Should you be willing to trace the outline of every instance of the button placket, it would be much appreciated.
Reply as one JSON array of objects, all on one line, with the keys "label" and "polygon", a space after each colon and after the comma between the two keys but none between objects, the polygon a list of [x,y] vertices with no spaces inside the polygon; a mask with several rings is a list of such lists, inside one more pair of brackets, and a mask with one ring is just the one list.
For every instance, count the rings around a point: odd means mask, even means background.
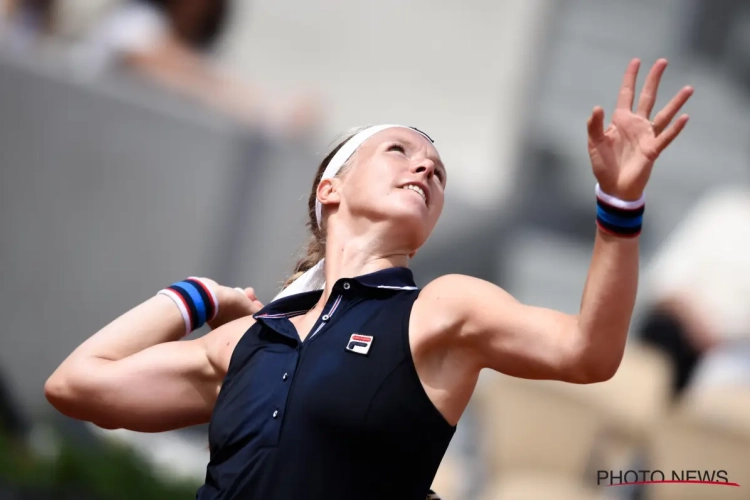
[{"label": "button placket", "polygon": [[327,324],[342,302],[343,296],[342,294],[339,294],[333,302],[330,307],[329,311],[321,316],[317,326],[307,337],[304,342],[307,342],[313,339]]},{"label": "button placket", "polygon": [[289,401],[290,394],[293,389],[294,381],[294,375],[296,371],[302,351],[300,343],[294,350],[293,354],[284,365],[279,368],[281,373],[277,373],[277,377],[278,388],[275,392],[273,401],[267,410],[271,421],[269,424],[274,434],[275,443],[280,437],[285,417],[284,412]]}]

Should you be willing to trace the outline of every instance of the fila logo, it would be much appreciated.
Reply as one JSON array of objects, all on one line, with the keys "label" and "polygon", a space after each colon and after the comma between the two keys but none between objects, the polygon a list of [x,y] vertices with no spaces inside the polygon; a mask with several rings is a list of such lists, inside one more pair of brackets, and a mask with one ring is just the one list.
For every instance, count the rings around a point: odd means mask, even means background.
[{"label": "fila logo", "polygon": [[374,337],[355,333],[352,334],[346,347],[346,350],[363,355],[367,355],[369,351],[373,341]]}]

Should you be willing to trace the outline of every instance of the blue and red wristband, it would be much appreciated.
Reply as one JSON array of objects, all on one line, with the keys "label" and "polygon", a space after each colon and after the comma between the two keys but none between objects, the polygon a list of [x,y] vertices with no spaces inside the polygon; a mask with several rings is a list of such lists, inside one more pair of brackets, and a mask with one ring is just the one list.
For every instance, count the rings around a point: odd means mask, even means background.
[{"label": "blue and red wristband", "polygon": [[218,312],[218,302],[216,296],[209,286],[199,278],[192,277],[176,283],[158,292],[159,295],[165,295],[172,299],[180,311],[185,323],[185,327],[186,335],[202,327],[205,323],[214,319]]},{"label": "blue and red wristband", "polygon": [[645,210],[645,195],[638,200],[634,201],[624,201],[603,192],[598,184],[596,185],[597,205],[596,222],[599,229],[608,234],[619,237],[632,238],[639,236],[642,230],[643,218]]}]

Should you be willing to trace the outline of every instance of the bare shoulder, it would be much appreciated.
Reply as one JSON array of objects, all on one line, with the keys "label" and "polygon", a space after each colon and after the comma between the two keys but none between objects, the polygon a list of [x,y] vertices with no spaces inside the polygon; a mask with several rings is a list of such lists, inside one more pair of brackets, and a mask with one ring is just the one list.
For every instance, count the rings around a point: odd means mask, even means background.
[{"label": "bare shoulder", "polygon": [[482,313],[481,309],[487,301],[481,299],[492,297],[492,303],[496,306],[510,305],[515,302],[514,298],[506,291],[494,284],[482,279],[470,276],[457,274],[449,274],[437,278],[424,287],[417,302],[422,301],[422,308],[432,313],[452,318],[458,324],[466,314]]},{"label": "bare shoulder", "polygon": [[430,300],[447,300],[458,301],[476,298],[477,296],[489,293],[498,293],[499,290],[506,295],[510,300],[511,296],[496,285],[488,281],[478,278],[466,275],[456,274],[449,274],[436,278],[423,288],[423,292],[420,297],[424,296]]},{"label": "bare shoulder", "polygon": [[476,340],[487,333],[496,334],[516,327],[516,319],[527,312],[522,305],[509,293],[497,285],[482,279],[470,276],[457,274],[449,274],[437,278],[424,287],[414,307],[415,318],[412,322],[416,330],[424,332],[431,337],[437,337],[452,348],[465,346],[476,352]]},{"label": "bare shoulder", "polygon": [[214,367],[223,374],[227,372],[231,358],[235,348],[242,337],[256,322],[252,316],[248,316],[233,321],[213,330],[198,340],[204,345],[209,360]]},{"label": "bare shoulder", "polygon": [[413,338],[417,334],[417,340],[423,340],[427,337],[433,338],[448,335],[455,330],[458,325],[458,316],[455,310],[455,302],[458,296],[454,288],[464,281],[465,276],[459,275],[446,275],[433,280],[423,288],[413,306],[410,323],[410,331]]},{"label": "bare shoulder", "polygon": [[461,334],[468,318],[472,315],[479,313],[487,301],[483,301],[481,297],[493,296],[493,305],[502,307],[505,298],[509,303],[514,300],[508,293],[491,283],[481,279],[465,275],[455,274],[450,274],[436,278],[424,287],[414,305],[412,323],[416,330],[431,338],[438,337],[444,341],[458,340],[457,336]]}]

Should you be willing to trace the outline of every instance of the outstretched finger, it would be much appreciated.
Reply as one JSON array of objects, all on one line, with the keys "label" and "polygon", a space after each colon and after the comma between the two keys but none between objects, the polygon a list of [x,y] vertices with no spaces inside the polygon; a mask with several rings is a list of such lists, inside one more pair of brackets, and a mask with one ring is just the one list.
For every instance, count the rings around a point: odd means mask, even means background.
[{"label": "outstretched finger", "polygon": [[694,91],[692,87],[686,86],[681,89],[664,108],[657,113],[653,121],[653,125],[656,133],[658,134],[667,127],[683,106],[693,94]]},{"label": "outstretched finger", "polygon": [[631,60],[626,70],[618,96],[617,105],[617,109],[627,109],[628,111],[632,111],[635,91],[636,80],[640,65],[640,60],[636,58]]},{"label": "outstretched finger", "polygon": [[687,123],[689,118],[687,114],[684,114],[677,119],[671,126],[656,138],[657,144],[657,149],[660,153],[669,146],[674,139],[681,133]]},{"label": "outstretched finger", "polygon": [[656,61],[649,73],[647,77],[642,90],[640,94],[636,113],[641,116],[648,119],[653,109],[656,99],[659,85],[663,74],[668,64],[667,60],[662,58]]},{"label": "outstretched finger", "polygon": [[593,110],[591,115],[587,121],[587,126],[589,138],[594,144],[598,144],[605,139],[604,130],[604,112],[603,108],[596,106]]}]

